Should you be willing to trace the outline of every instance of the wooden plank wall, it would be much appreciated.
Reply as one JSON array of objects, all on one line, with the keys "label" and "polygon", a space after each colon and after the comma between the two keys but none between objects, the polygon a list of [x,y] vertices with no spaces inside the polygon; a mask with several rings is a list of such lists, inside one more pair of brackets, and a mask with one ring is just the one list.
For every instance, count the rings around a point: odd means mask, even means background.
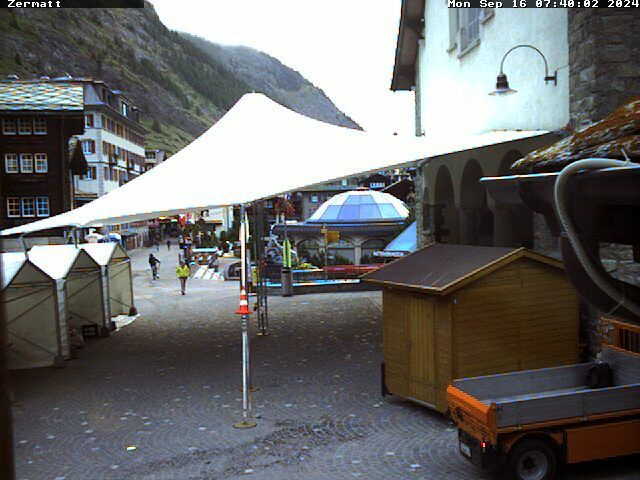
[{"label": "wooden plank wall", "polygon": [[446,390],[453,377],[453,369],[452,353],[453,343],[451,313],[451,304],[448,299],[442,299],[438,298],[435,304],[435,368],[436,376],[435,383],[436,409],[441,412],[446,412],[448,408]]},{"label": "wooden plank wall", "polygon": [[521,258],[451,295],[454,321],[454,335],[456,346],[455,362],[453,372],[457,378],[574,363],[578,361],[578,304],[576,294],[562,271],[525,258]]},{"label": "wooden plank wall", "polygon": [[383,329],[382,333],[383,341],[383,356],[385,364],[385,380],[387,388],[392,394],[404,397],[410,397],[408,378],[408,365],[407,338],[408,332],[406,327],[405,302],[404,296],[406,292],[385,288],[383,292]]}]

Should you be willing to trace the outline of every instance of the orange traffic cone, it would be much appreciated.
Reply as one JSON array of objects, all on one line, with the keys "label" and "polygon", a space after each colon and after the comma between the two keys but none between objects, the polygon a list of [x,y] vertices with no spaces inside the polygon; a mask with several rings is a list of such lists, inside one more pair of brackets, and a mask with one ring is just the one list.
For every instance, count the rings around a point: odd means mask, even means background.
[{"label": "orange traffic cone", "polygon": [[247,294],[245,288],[243,288],[240,293],[240,297],[239,306],[235,313],[241,315],[249,315],[251,312],[249,308]]}]

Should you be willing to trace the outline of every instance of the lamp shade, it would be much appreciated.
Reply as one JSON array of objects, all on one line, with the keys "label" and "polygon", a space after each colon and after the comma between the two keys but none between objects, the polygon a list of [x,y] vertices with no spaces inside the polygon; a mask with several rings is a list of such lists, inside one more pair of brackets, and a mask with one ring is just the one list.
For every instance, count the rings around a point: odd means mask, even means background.
[{"label": "lamp shade", "polygon": [[497,76],[496,89],[488,95],[497,96],[502,96],[516,93],[517,91],[510,88],[506,74],[501,73]]}]

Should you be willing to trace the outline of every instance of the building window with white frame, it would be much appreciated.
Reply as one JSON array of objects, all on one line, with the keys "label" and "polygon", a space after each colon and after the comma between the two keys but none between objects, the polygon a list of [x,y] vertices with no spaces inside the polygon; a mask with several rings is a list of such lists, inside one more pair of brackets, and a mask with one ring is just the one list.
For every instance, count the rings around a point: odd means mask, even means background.
[{"label": "building window with white frame", "polygon": [[34,170],[33,165],[33,155],[29,153],[23,153],[25,154],[20,154],[20,169],[21,173],[33,173]]},{"label": "building window with white frame", "polygon": [[34,134],[39,135],[46,135],[47,133],[47,124],[46,119],[42,118],[35,118],[33,122],[34,130]]},{"label": "building window with white frame", "polygon": [[38,173],[47,173],[48,171],[48,161],[47,154],[45,153],[36,153],[35,156],[35,172]]},{"label": "building window with white frame", "polygon": [[2,120],[2,131],[4,135],[15,135],[16,133],[16,123],[15,119],[10,118],[6,118]]},{"label": "building window with white frame", "polygon": [[97,178],[97,167],[93,166],[89,166],[86,173],[83,178],[83,179],[88,180],[96,180]]},{"label": "building window with white frame", "polygon": [[46,217],[50,216],[50,210],[49,197],[43,196],[39,196],[41,197],[36,197],[36,213],[38,217]]},{"label": "building window with white frame", "polygon": [[9,154],[5,154],[5,172],[9,174],[17,173],[19,172],[19,168],[18,155],[13,153]]},{"label": "building window with white frame", "polygon": [[94,126],[94,115],[92,114],[85,114],[85,128],[93,128]]},{"label": "building window with white frame", "polygon": [[21,217],[21,206],[19,197],[7,197],[7,216],[11,218]]},{"label": "building window with white frame", "polygon": [[22,216],[25,217],[34,217],[35,215],[35,199],[32,197],[24,197],[21,199],[22,205]]},{"label": "building window with white frame", "polygon": [[462,56],[478,44],[480,40],[480,25],[493,16],[493,9],[473,8],[449,8],[449,46],[448,51],[457,51],[458,56]]},{"label": "building window with white frame", "polygon": [[32,124],[31,119],[25,118],[19,118],[18,121],[18,134],[23,135],[30,135],[32,132]]},{"label": "building window with white frame", "polygon": [[95,141],[93,140],[83,140],[82,143],[83,153],[86,154],[91,154],[95,153]]}]

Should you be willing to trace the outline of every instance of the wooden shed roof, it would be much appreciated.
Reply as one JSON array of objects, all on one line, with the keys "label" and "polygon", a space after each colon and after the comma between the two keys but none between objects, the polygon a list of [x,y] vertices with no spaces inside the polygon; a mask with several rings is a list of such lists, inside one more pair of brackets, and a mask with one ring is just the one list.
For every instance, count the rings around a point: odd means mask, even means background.
[{"label": "wooden shed roof", "polygon": [[520,258],[526,257],[553,267],[562,269],[564,265],[559,261],[524,248],[490,247],[433,243],[403,258],[388,264],[381,268],[362,277],[363,281],[389,286],[394,286],[406,289],[441,295],[446,295]]}]

